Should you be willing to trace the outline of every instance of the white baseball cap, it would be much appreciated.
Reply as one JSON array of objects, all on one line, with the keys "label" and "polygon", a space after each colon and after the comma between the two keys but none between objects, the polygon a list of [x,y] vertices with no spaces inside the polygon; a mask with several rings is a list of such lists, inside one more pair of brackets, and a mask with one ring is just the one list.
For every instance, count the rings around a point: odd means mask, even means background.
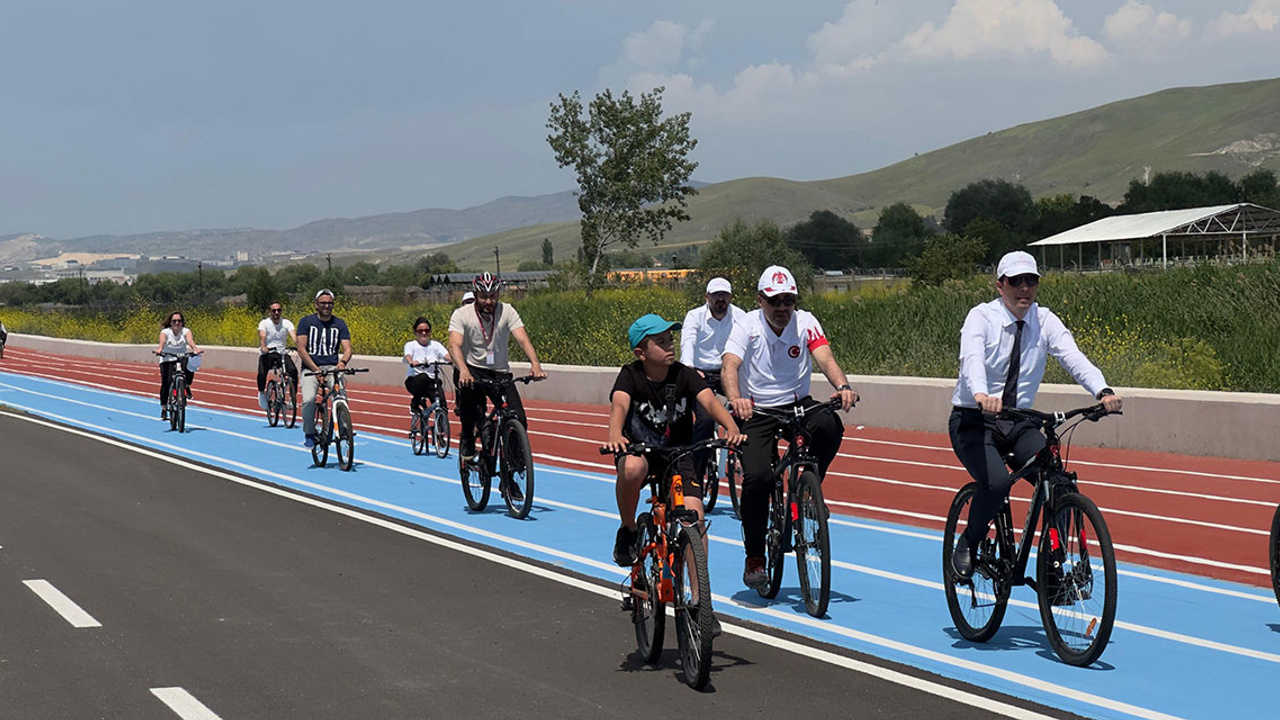
[{"label": "white baseball cap", "polygon": [[1039,276],[1036,260],[1031,254],[1023,251],[1014,251],[1006,254],[999,261],[996,274],[997,279],[1029,274]]},{"label": "white baseball cap", "polygon": [[781,294],[798,294],[795,279],[788,269],[776,264],[765,269],[759,279],[757,287],[758,291],[767,297],[771,297]]},{"label": "white baseball cap", "polygon": [[710,280],[706,287],[706,293],[710,294],[718,292],[732,293],[731,283],[726,278],[720,277],[715,277]]},{"label": "white baseball cap", "polygon": [[463,294],[462,299],[462,304],[466,304],[475,300],[474,294],[472,291],[468,291]]},{"label": "white baseball cap", "polygon": [[336,300],[336,296],[333,291],[327,288],[323,288],[315,293],[314,299],[317,300],[323,295],[329,295]]}]

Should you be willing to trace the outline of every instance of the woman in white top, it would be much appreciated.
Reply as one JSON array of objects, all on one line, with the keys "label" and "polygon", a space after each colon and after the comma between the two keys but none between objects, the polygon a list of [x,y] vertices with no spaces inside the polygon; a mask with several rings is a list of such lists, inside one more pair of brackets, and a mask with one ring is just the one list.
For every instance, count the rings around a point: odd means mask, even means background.
[{"label": "woman in white top", "polygon": [[[185,319],[182,313],[176,311],[170,314],[162,326],[159,336],[159,344],[155,352],[178,354],[188,353],[197,354],[201,352],[196,346],[190,329],[185,326]],[[191,386],[194,376],[194,371],[188,369],[188,358],[182,358],[176,361],[172,358],[161,356],[160,361],[161,386],[159,396],[163,414],[172,380],[173,367],[179,362],[186,381],[186,397],[191,398]]]},{"label": "woman in white top", "polygon": [[432,324],[424,317],[418,317],[412,326],[416,338],[406,343],[403,353],[407,371],[405,387],[412,396],[410,410],[416,414],[422,407],[425,398],[428,402],[437,395],[439,384],[439,367],[429,363],[436,362],[449,362],[448,353],[444,346],[431,338]]}]

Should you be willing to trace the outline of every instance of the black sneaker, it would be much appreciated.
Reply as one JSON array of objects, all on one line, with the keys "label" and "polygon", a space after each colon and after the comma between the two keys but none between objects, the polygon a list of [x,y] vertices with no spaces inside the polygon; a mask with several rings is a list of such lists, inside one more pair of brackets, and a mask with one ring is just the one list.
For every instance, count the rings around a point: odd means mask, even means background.
[{"label": "black sneaker", "polygon": [[760,589],[769,585],[769,579],[764,558],[761,557],[757,558],[746,558],[743,580],[745,586],[752,589]]},{"label": "black sneaker", "polygon": [[613,553],[614,562],[618,565],[624,567],[630,567],[635,565],[637,561],[637,553],[636,546],[637,532],[622,526],[617,531]]},{"label": "black sneaker", "polygon": [[512,481],[510,482],[504,482],[501,491],[504,495],[514,502],[520,502],[524,500],[524,496],[522,491],[519,487],[518,483]]},{"label": "black sneaker", "polygon": [[957,539],[951,558],[952,570],[958,578],[966,580],[972,577],[973,571],[973,556],[967,536],[961,534]]}]

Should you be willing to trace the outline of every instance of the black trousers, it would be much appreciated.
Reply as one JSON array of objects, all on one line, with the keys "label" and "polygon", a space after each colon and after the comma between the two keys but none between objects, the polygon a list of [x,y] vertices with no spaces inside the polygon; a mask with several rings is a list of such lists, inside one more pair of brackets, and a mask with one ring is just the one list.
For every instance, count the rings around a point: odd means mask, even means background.
[{"label": "black trousers", "polygon": [[949,433],[955,453],[977,485],[977,491],[973,499],[965,535],[973,547],[986,536],[988,526],[1009,494],[1013,481],[1005,457],[1012,453],[1014,467],[1021,467],[1040,452],[1046,445],[1045,439],[1035,421],[999,420],[974,408],[954,407],[949,419]]},{"label": "black trousers", "polygon": [[258,393],[265,392],[267,374],[274,367],[283,362],[286,373],[294,380],[296,386],[299,379],[297,368],[290,357],[277,353],[260,353],[259,358],[257,377],[257,383]]},{"label": "black trousers", "polygon": [[[715,422],[709,414],[696,401],[693,406],[694,420],[692,441],[696,442],[712,438],[715,431]],[[712,391],[718,395],[723,395],[720,371],[716,370],[702,370],[705,382]],[[701,450],[693,454],[695,474],[700,478],[704,476],[705,467],[711,456],[711,450]]]},{"label": "black trousers", "polygon": [[[773,462],[777,455],[776,438],[780,432],[787,441],[793,441],[788,425],[772,417],[754,413],[749,419],[740,424],[740,429],[747,437],[746,444],[740,448],[743,476],[739,507],[742,523],[744,544],[747,558],[764,556],[768,519],[768,500],[774,477]],[[823,479],[830,464],[838,453],[843,433],[843,423],[833,411],[805,416],[803,423],[811,438],[811,446],[818,460],[819,480]],[[807,396],[797,403],[807,408],[820,404]]]},{"label": "black trousers", "polygon": [[194,372],[187,370],[187,358],[183,358],[179,360],[161,363],[160,367],[161,383],[159,398],[162,407],[167,404],[167,400],[172,384],[174,368],[180,362],[181,368],[188,389],[193,385]]},{"label": "black trousers", "polygon": [[[460,453],[469,454],[474,448],[475,435],[486,411],[486,402],[494,392],[490,388],[462,387],[459,383],[459,372],[454,369],[455,401],[461,424],[459,439]],[[528,428],[527,417],[514,382],[505,391],[509,407],[516,413],[521,424]],[[511,377],[511,373],[492,370],[468,365],[467,367],[474,379],[492,380],[501,377]]]},{"label": "black trousers", "polygon": [[438,381],[426,373],[407,376],[404,383],[405,388],[412,396],[410,407],[411,411],[416,412],[422,408],[424,399],[429,401],[437,395]]}]

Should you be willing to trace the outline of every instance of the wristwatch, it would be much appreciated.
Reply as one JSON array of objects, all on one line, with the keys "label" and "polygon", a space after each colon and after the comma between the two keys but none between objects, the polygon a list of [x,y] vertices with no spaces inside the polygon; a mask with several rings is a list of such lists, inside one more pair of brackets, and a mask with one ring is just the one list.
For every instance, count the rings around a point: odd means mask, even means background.
[{"label": "wristwatch", "polygon": [[836,388],[837,392],[846,391],[852,391],[850,384],[846,383]]},{"label": "wristwatch", "polygon": [[1107,387],[1099,392],[1096,399],[1100,400],[1105,397],[1111,395],[1115,395],[1115,392],[1111,388]]}]

